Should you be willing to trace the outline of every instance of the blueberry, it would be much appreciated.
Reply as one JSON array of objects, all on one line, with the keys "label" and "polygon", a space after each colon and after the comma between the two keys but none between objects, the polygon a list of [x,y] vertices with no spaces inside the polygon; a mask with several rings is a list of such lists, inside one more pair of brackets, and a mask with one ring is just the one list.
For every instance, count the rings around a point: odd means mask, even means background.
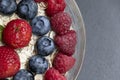
[{"label": "blueberry", "polygon": [[17,8],[17,5],[16,0],[0,0],[0,12],[6,15],[9,15],[15,12]]},{"label": "blueberry", "polygon": [[47,71],[48,65],[48,61],[44,58],[40,57],[42,56],[36,55],[34,56],[32,56],[29,60],[29,67],[31,71],[37,74],[41,74],[45,73],[46,69]]},{"label": "blueberry", "polygon": [[37,14],[38,10],[38,7],[34,0],[21,0],[19,4],[18,5],[17,14],[22,18],[29,20],[33,19]]},{"label": "blueberry", "polygon": [[48,18],[44,16],[40,16],[36,17],[31,21],[32,31],[35,35],[39,35],[42,36],[49,32],[50,30],[50,22]]},{"label": "blueberry", "polygon": [[55,49],[55,45],[52,39],[46,36],[41,37],[39,40],[38,38],[37,47],[37,51],[39,55],[43,56],[47,56],[51,54],[52,54]]},{"label": "blueberry", "polygon": [[34,80],[34,77],[32,73],[24,69],[21,69],[13,78],[13,80]]}]

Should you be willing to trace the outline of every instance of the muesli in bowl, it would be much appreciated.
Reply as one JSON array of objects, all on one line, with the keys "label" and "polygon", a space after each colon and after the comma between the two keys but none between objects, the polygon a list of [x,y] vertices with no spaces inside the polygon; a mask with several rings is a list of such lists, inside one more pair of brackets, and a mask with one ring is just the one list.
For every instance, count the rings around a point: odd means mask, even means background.
[{"label": "muesli in bowl", "polygon": [[0,3],[0,40],[1,38],[0,45],[0,74],[0,80],[8,79],[9,80],[68,80],[66,77],[67,72],[71,69],[72,69],[75,64],[76,60],[72,55],[74,55],[77,43],[77,35],[76,31],[73,27],[72,25],[72,21],[73,21],[71,16],[70,13],[65,10],[66,6],[66,1],[64,0],[1,0]]}]

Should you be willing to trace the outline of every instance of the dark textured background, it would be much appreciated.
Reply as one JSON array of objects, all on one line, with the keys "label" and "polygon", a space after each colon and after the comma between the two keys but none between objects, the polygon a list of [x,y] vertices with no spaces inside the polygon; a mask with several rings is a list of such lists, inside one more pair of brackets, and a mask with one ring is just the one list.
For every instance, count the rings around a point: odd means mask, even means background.
[{"label": "dark textured background", "polygon": [[83,67],[82,68],[81,72],[77,80],[120,80],[120,0],[76,0],[77,3],[81,11],[84,21],[86,29],[87,38],[86,53]]}]

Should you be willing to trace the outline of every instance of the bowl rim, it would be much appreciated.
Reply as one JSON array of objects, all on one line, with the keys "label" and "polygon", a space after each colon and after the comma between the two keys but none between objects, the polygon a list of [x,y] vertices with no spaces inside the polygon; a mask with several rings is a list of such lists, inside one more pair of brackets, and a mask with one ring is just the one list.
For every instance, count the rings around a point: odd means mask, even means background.
[{"label": "bowl rim", "polygon": [[77,10],[80,15],[78,18],[81,20],[82,24],[81,23],[83,30],[84,42],[83,55],[81,64],[80,64],[78,72],[75,78],[74,79],[74,80],[78,80],[77,79],[81,71],[83,64],[85,56],[85,52],[86,44],[86,31],[85,26],[82,15],[80,9],[77,4],[75,0],[73,0],[74,8],[75,6]]}]

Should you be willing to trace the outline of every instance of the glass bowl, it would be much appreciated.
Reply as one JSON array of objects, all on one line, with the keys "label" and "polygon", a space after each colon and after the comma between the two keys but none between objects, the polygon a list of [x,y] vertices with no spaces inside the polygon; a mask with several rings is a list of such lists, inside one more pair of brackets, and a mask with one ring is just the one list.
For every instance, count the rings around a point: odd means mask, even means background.
[{"label": "glass bowl", "polygon": [[76,48],[75,53],[73,56],[76,60],[76,62],[73,68],[68,72],[66,76],[67,76],[67,80],[76,80],[78,76],[78,74],[79,74],[83,63],[85,52],[86,39],[85,28],[84,23],[82,18],[81,13],[75,1],[76,0],[66,0],[67,6],[65,11],[70,13],[71,16],[73,21],[72,26],[72,27],[77,33],[77,44]]},{"label": "glass bowl", "polygon": [[[75,1],[76,0],[66,0],[67,6],[65,11],[69,13],[70,13],[71,16],[73,21],[72,26],[72,28],[76,31],[77,35],[77,43],[76,47],[75,54],[73,55],[76,60],[76,62],[73,68],[66,74],[67,80],[76,80],[78,75],[80,71],[82,66],[85,53],[85,49],[86,41],[85,29],[82,17],[79,9]],[[3,25],[7,24],[10,20],[15,19],[20,17],[16,16],[15,15],[14,13],[13,15],[9,16],[10,17],[6,16],[0,15],[0,24]],[[25,63],[26,61],[27,58],[25,57],[27,56],[23,57],[22,58],[23,54],[21,54],[22,56],[21,56],[21,59],[25,59]],[[19,2],[20,1],[22,0],[15,0]],[[43,13],[40,14],[40,15],[44,13],[44,10]],[[1,43],[0,43],[1,45],[3,44]],[[28,47],[29,49],[29,46]]]}]

